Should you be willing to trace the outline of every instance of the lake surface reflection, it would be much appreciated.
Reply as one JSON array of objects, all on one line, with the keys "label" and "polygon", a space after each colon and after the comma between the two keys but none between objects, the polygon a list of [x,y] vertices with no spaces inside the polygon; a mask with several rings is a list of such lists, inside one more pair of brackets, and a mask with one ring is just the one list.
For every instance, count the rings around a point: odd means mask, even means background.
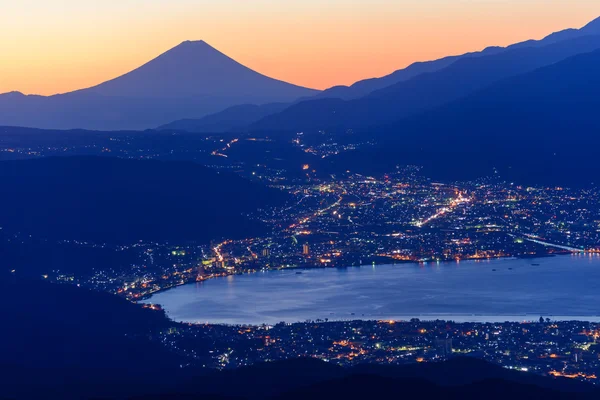
[{"label": "lake surface reflection", "polygon": [[351,319],[451,319],[457,321],[481,321],[534,320],[542,316],[557,319],[580,319],[600,321],[600,257],[589,255],[574,255],[536,259],[509,259],[474,262],[385,265],[342,269],[319,269],[272,271],[226,277],[178,287],[155,295],[146,302],[162,304],[171,318],[177,321],[237,324],[273,324],[281,321],[292,322],[320,319],[340,320]]}]

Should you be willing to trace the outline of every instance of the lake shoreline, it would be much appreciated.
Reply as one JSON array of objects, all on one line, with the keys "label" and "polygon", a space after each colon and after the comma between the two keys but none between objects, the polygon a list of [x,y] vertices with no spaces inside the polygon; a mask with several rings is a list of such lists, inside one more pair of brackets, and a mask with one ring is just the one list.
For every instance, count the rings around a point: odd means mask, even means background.
[{"label": "lake shoreline", "polygon": [[161,293],[142,302],[160,304],[172,320],[177,321],[236,325],[241,324],[254,325],[313,320],[404,320],[414,318],[448,320],[469,322],[538,320],[540,316],[563,320],[600,320],[600,310],[593,305],[600,302],[600,295],[589,282],[600,280],[600,256],[572,256],[566,257],[485,259],[472,262],[408,263],[369,266],[364,264],[361,268],[288,268],[228,276],[222,280],[209,279],[202,285],[185,285],[174,290]]},{"label": "lake shoreline", "polygon": [[258,323],[235,323],[212,321],[187,321],[170,319],[176,323],[199,325],[218,325],[236,327],[254,327],[266,325],[271,326],[280,323],[290,324],[313,323],[328,323],[361,321],[366,322],[372,321],[377,322],[407,323],[414,319],[418,319],[421,322],[437,322],[482,324],[505,323],[538,323],[540,317],[549,318],[551,323],[570,322],[585,322],[600,323],[600,315],[596,316],[579,316],[539,314],[511,315],[462,315],[458,314],[454,315],[435,315],[421,314],[412,316],[400,316],[383,319],[367,318],[341,318],[315,319],[292,321],[285,321]]},{"label": "lake shoreline", "polygon": [[431,260],[425,261],[403,260],[395,260],[391,263],[381,264],[368,264],[338,266],[316,265],[309,264],[280,268],[271,268],[263,270],[252,270],[241,272],[226,274],[222,276],[209,277],[201,281],[192,280],[172,285],[135,299],[134,303],[150,304],[144,302],[154,296],[186,285],[201,283],[209,280],[231,276],[252,274],[267,271],[304,270],[339,269],[359,268],[369,266],[373,266],[404,265],[425,265],[430,263],[443,264],[451,264],[459,262],[486,261],[509,259],[525,259],[548,258],[572,255],[577,253],[565,251],[565,252],[550,254],[523,255],[507,256],[482,257],[454,260]]}]

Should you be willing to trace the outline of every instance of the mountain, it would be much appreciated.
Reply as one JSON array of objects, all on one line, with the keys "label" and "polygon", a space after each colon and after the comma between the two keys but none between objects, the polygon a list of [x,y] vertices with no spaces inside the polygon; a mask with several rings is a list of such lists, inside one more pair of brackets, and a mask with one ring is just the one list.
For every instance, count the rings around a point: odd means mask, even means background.
[{"label": "mountain", "polygon": [[510,48],[516,48],[529,47],[533,45],[543,45],[555,43],[566,40],[568,40],[583,36],[594,35],[600,35],[600,17],[598,17],[581,28],[579,29],[567,29],[557,32],[551,34],[540,41],[530,40],[507,47]]},{"label": "mountain", "polygon": [[158,130],[177,130],[201,133],[216,133],[231,132],[236,130],[241,131],[247,126],[267,116],[282,111],[291,104],[285,103],[270,103],[272,104],[258,105],[247,104],[234,106],[217,113],[206,116],[200,119],[182,119],[159,127]]},{"label": "mountain", "polygon": [[202,97],[215,99],[224,98],[248,98],[247,102],[261,103],[292,100],[312,90],[306,89],[264,76],[244,66],[220,52],[203,41],[186,41],[138,68],[122,76],[85,90],[87,92],[113,97],[172,98],[189,98]]},{"label": "mountain", "polygon": [[538,68],[558,62],[574,55],[589,52],[600,48],[600,35],[590,35],[551,43],[544,46],[521,47],[486,56],[463,58],[436,72],[422,74],[412,79],[375,91],[368,95],[359,99],[347,101],[339,99],[325,99],[301,102],[279,113],[267,117],[251,125],[250,129],[258,131],[298,131],[335,130],[344,131],[350,129],[358,130],[392,122],[459,99],[505,78],[532,71]]},{"label": "mountain", "polygon": [[[464,58],[486,56],[500,53],[506,50],[528,47],[539,47],[558,42],[588,35],[600,35],[600,17],[580,29],[568,29],[551,34],[541,40],[530,40],[505,47],[489,47],[479,52],[472,52],[457,56],[451,56],[436,60],[424,62],[416,62],[403,69],[398,70],[384,77],[367,79],[359,81],[350,86],[334,86],[315,95],[312,99],[327,98],[337,98],[345,100],[357,99],[377,90],[411,79],[421,74],[435,72],[447,67],[457,61]],[[302,100],[309,100],[307,97]]]},{"label": "mountain", "polygon": [[267,77],[244,66],[215,49],[203,41],[186,41],[131,72],[93,87],[64,94],[49,96],[25,95],[15,92],[0,95],[0,125],[9,125],[61,129],[81,128],[110,130],[141,129],[151,128],[183,118],[199,118],[237,104],[264,104],[276,102],[290,102],[300,97],[314,95],[317,91],[297,86]]},{"label": "mountain", "polygon": [[552,65],[502,81],[460,100],[378,129],[376,135],[380,144],[372,149],[351,152],[336,158],[340,169],[359,166],[365,170],[384,172],[394,168],[398,164],[416,164],[425,166],[424,174],[441,179],[468,179],[497,172],[502,178],[521,183],[576,186],[585,186],[599,183],[600,170],[595,152],[600,144],[600,120],[597,113],[600,108],[600,49],[589,53],[577,55]]},{"label": "mountain", "polygon": [[229,173],[215,171],[191,162],[171,162],[78,156],[74,157],[53,157],[29,160],[0,162],[0,196],[4,199],[0,214],[0,226],[6,231],[23,233],[54,240],[75,239],[100,242],[129,243],[140,240],[187,240],[208,241],[225,237],[241,237],[265,233],[266,227],[260,222],[243,216],[260,208],[283,204],[288,199],[285,193],[256,184]]}]

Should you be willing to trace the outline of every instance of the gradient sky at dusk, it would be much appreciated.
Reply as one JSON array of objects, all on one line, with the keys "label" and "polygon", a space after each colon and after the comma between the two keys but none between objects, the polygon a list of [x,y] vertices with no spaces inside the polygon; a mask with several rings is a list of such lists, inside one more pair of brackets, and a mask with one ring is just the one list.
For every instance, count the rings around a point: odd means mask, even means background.
[{"label": "gradient sky at dusk", "polygon": [[206,0],[0,0],[0,93],[15,90],[26,93],[53,94],[91,86],[129,71],[185,40],[203,40],[240,62],[266,75],[309,87],[324,88],[338,84],[349,84],[364,78],[384,75],[414,62],[481,49],[490,45],[504,45],[531,38],[540,38],[549,33],[569,27],[580,27],[600,15],[600,1],[594,0]]}]

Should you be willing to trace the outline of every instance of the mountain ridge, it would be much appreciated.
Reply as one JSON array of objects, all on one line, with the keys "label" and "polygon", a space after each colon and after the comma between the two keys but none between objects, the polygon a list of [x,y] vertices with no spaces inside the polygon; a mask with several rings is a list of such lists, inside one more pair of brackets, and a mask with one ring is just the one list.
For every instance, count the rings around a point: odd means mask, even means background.
[{"label": "mountain ridge", "polygon": [[336,160],[342,170],[350,165],[361,166],[363,172],[376,173],[387,171],[399,164],[417,164],[424,166],[425,175],[442,180],[467,180],[497,174],[504,179],[527,184],[588,187],[597,184],[600,173],[594,151],[600,143],[600,137],[592,133],[600,131],[600,120],[596,117],[600,104],[597,94],[600,90],[600,78],[596,71],[600,70],[600,49],[577,55],[530,72],[507,78],[461,99],[378,128],[374,134],[379,143],[375,148],[341,155]]},{"label": "mountain ridge", "polygon": [[545,46],[517,48],[484,57],[464,58],[437,72],[427,73],[373,92],[363,98],[347,101],[336,99],[325,99],[306,101],[296,104],[279,113],[266,117],[252,125],[249,129],[257,131],[278,131],[337,130],[344,131],[349,129],[358,130],[387,124],[458,99],[503,79],[531,71],[558,62],[574,55],[589,52],[600,48],[600,35],[579,37],[550,44]]},{"label": "mountain ridge", "polygon": [[[600,34],[600,16],[579,29],[570,28],[552,33],[539,40],[531,39],[503,47],[501,46],[489,46],[480,51],[475,51],[469,52],[459,55],[447,56],[439,59],[426,61],[418,61],[411,64],[404,68],[396,70],[389,74],[380,77],[368,78],[358,81],[349,86],[339,85],[326,89],[312,98],[315,99],[332,97],[347,100],[355,99],[367,95],[371,92],[402,81],[405,81],[423,73],[434,72],[444,68],[456,61],[463,58],[470,57],[485,56],[508,50],[522,47],[537,46],[574,38],[580,36],[595,34]],[[302,100],[309,100],[308,97]]]}]

